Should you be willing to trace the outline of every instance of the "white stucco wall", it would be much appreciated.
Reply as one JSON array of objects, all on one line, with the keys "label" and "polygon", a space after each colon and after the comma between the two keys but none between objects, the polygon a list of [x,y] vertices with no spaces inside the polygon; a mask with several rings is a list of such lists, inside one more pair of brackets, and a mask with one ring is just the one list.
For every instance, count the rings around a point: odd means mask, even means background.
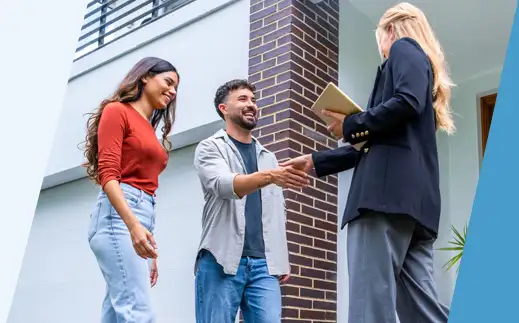
[{"label": "white stucco wall", "polygon": [[[440,147],[446,158],[442,159],[444,171],[442,179],[442,187],[447,198],[444,199],[444,211],[442,221],[442,232],[436,247],[446,247],[453,236],[449,226],[454,225],[458,230],[462,230],[469,222],[474,197],[478,182],[481,161],[479,105],[479,96],[497,92],[499,86],[501,71],[501,67],[499,66],[495,69],[477,74],[470,78],[459,82],[457,87],[453,91],[452,105],[454,112],[454,117],[457,129],[456,133],[450,137],[443,136]],[[456,277],[456,272],[454,267],[449,273],[442,270],[441,275],[443,284],[440,291],[442,299],[450,301],[454,292]],[[438,253],[437,261],[438,265],[442,265],[455,253],[442,251]]]},{"label": "white stucco wall", "polygon": [[71,77],[64,100],[55,104],[64,104],[47,168],[43,188],[63,183],[81,177],[85,171],[79,167],[83,160],[82,151],[77,147],[84,139],[86,118],[85,114],[95,109],[104,98],[111,94],[127,72],[138,60],[146,56],[154,56],[167,59],[178,68],[180,75],[176,121],[173,128],[173,144],[175,149],[194,143],[211,134],[220,126],[220,119],[214,109],[212,100],[218,86],[229,79],[248,77],[249,5],[248,0],[197,0],[126,36],[88,55],[73,63]]},{"label": "white stucco wall", "polygon": [[[449,184],[451,189],[450,212],[454,214],[470,214],[477,184],[481,162],[481,153],[479,137],[481,136],[479,126],[480,122],[478,110],[479,110],[479,96],[498,91],[501,72],[501,67],[497,69],[485,72],[463,81],[459,83],[458,87],[453,91],[453,98],[452,102],[455,113],[455,120],[457,128],[456,134],[449,139],[449,147],[450,155],[449,162],[451,173]],[[453,224],[460,227],[465,225],[466,216],[464,216]]]}]

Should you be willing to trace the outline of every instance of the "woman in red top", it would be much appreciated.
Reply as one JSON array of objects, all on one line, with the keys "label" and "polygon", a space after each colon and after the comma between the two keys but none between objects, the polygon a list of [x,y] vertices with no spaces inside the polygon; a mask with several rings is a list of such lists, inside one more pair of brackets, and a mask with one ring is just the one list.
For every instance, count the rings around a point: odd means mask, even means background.
[{"label": "woman in red top", "polygon": [[[155,222],[155,192],[158,186],[158,175],[165,169],[168,159],[168,151],[172,147],[167,137],[171,130],[173,124],[179,76],[175,67],[168,62],[158,58],[148,57],[138,62],[129,72],[113,95],[102,102],[97,111],[91,114],[87,124],[86,147],[85,151],[87,175],[102,187],[91,217],[88,235],[89,244],[98,262],[106,283],[106,295],[103,303],[101,323],[150,323],[155,322],[155,316],[150,304],[150,288],[154,286],[158,277],[157,264],[157,247],[153,237]],[[162,121],[162,141],[157,140],[156,129]],[[151,270],[147,260],[151,258]]]}]

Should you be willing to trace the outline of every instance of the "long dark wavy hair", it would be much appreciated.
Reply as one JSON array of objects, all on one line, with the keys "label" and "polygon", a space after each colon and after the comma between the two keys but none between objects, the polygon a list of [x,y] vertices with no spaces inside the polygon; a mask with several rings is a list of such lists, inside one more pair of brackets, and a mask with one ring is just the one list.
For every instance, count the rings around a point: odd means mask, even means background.
[{"label": "long dark wavy hair", "polygon": [[[85,167],[88,177],[99,184],[98,173],[98,126],[105,106],[114,102],[128,103],[136,101],[141,98],[145,84],[142,81],[144,78],[167,72],[172,72],[176,73],[180,81],[180,76],[176,68],[169,62],[159,58],[153,57],[146,57],[137,62],[127,74],[120,84],[115,92],[109,97],[101,102],[100,106],[93,113],[88,113],[87,130],[86,138],[84,142],[84,155],[87,161],[81,165]],[[161,121],[163,121],[162,132],[162,145],[167,152],[171,149],[171,143],[167,137],[171,130],[175,119],[176,101],[176,97],[168,104],[165,109],[154,109],[150,122],[155,131]]]}]

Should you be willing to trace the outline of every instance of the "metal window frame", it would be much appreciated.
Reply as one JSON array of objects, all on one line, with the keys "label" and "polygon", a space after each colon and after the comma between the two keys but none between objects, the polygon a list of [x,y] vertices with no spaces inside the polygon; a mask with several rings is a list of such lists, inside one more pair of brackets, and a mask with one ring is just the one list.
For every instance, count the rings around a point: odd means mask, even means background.
[{"label": "metal window frame", "polygon": [[[81,35],[78,39],[78,43],[96,34],[96,37],[76,47],[76,53],[94,44],[98,45],[73,60],[76,61],[125,36],[139,29],[196,0],[144,0],[126,12],[121,12],[122,9],[139,0],[127,0],[118,4],[117,2],[122,0],[93,0],[87,4],[87,12],[84,16],[84,21],[95,14],[100,13],[98,17],[89,21],[84,23],[81,28],[82,31],[96,24],[96,27]],[[107,28],[122,19],[151,4],[151,8],[107,32]],[[111,40],[106,41],[106,37],[114,34],[142,19],[145,18],[139,25],[133,28]],[[99,3],[101,6],[91,10],[88,9]],[[121,14],[117,15],[118,11]]]}]

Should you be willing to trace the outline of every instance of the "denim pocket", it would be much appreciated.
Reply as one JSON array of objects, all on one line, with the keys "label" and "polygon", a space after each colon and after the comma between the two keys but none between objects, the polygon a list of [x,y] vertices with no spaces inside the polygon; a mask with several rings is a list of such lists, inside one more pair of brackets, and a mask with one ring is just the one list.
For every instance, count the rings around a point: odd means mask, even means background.
[{"label": "denim pocket", "polygon": [[140,198],[131,193],[124,191],[123,190],[123,194],[130,208],[133,208],[139,205],[140,203]]},{"label": "denim pocket", "polygon": [[90,216],[90,221],[88,229],[88,241],[89,243],[96,233],[98,229],[99,217],[101,206],[101,201],[97,201],[95,207],[91,213]]}]

